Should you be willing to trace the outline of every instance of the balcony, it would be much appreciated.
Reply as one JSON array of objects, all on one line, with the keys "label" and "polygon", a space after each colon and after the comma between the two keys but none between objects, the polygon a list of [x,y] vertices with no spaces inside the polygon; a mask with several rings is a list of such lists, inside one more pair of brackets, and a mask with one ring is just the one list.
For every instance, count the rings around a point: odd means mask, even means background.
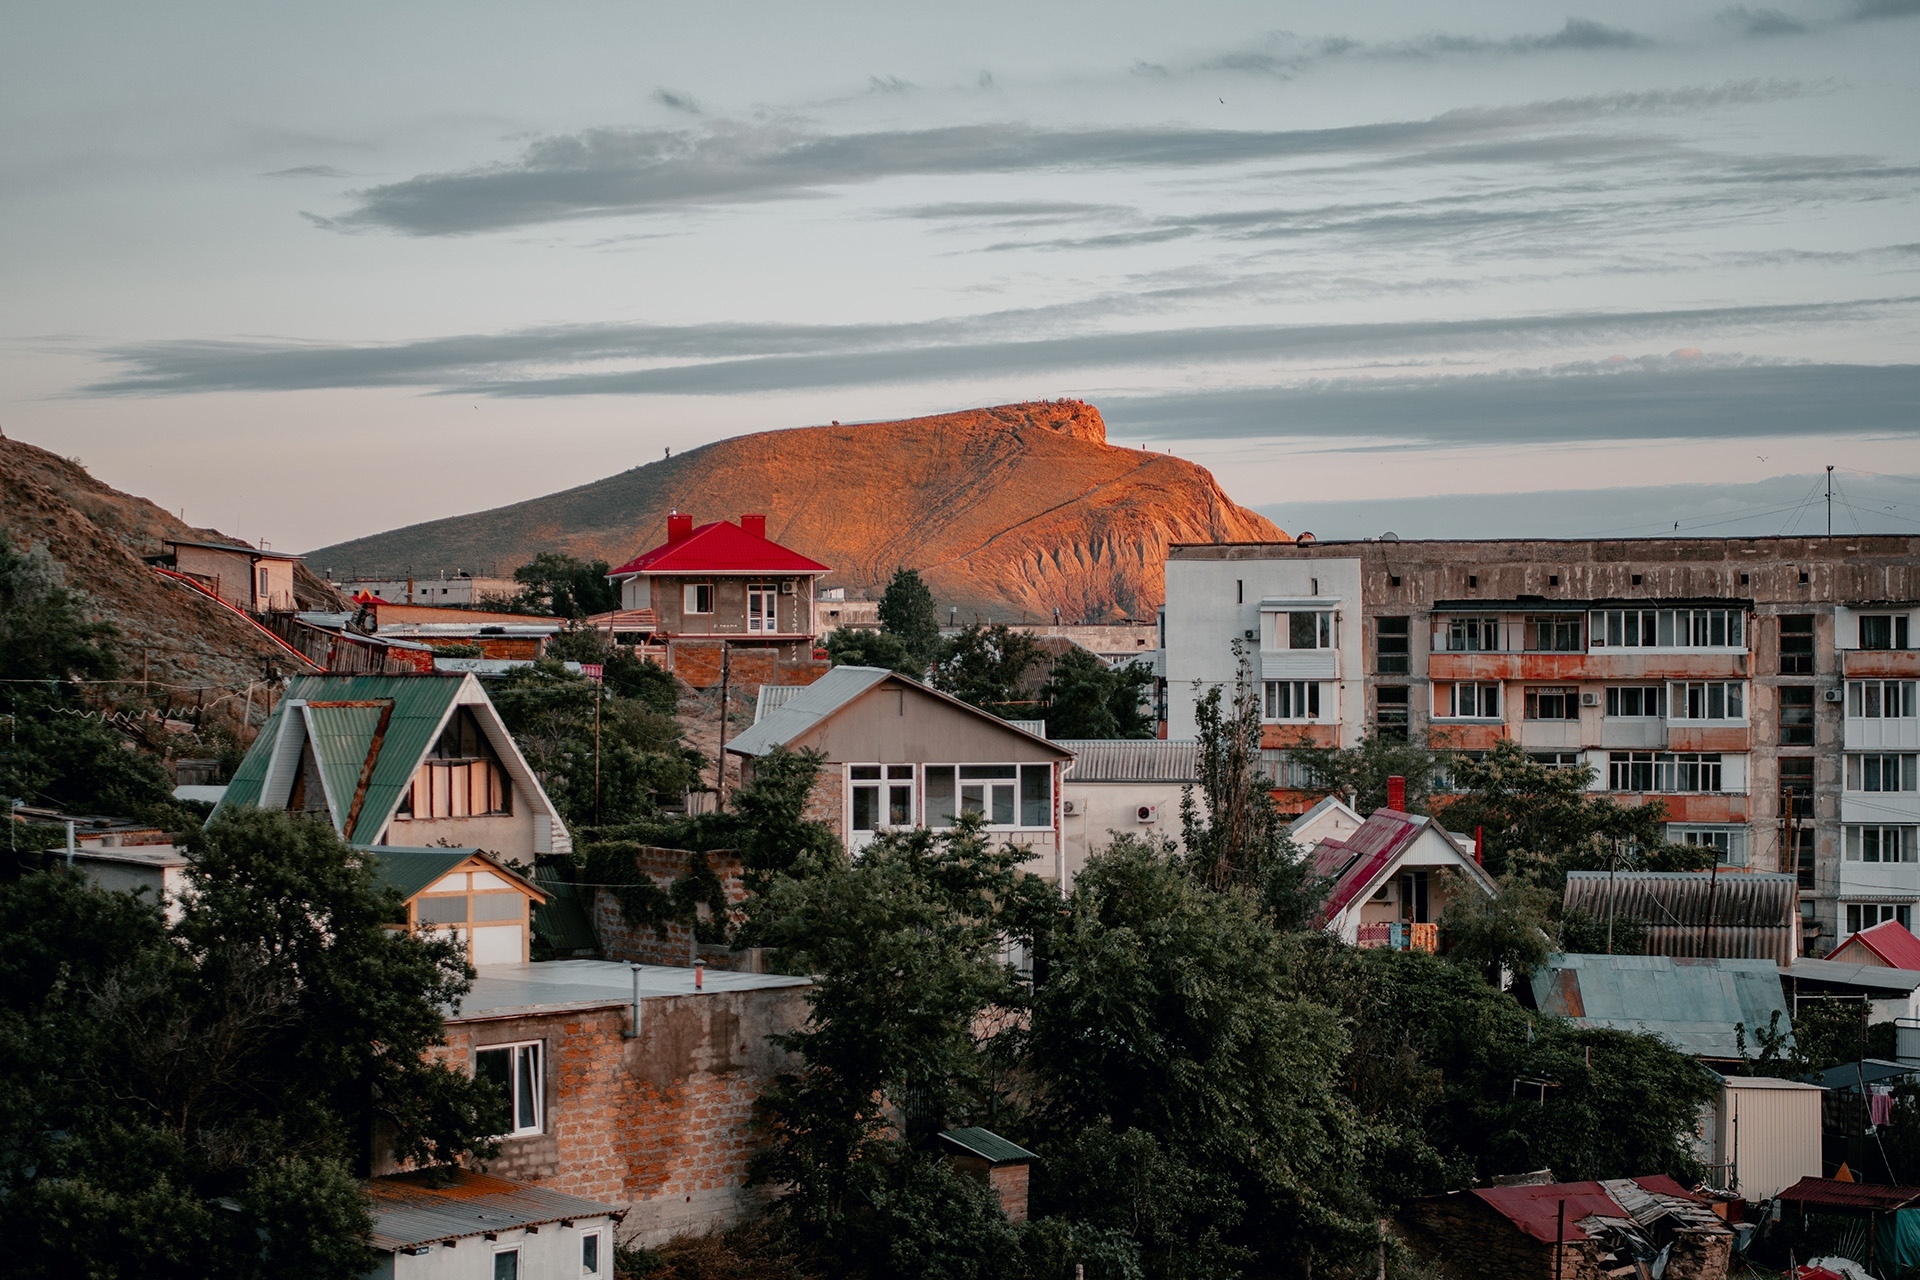
[{"label": "balcony", "polygon": [[1261,677],[1266,680],[1336,680],[1340,678],[1339,653],[1337,649],[1274,650],[1264,648],[1260,653]]},{"label": "balcony", "polygon": [[1753,737],[1750,723],[1743,721],[1735,722],[1679,721],[1668,720],[1667,749],[1678,752],[1746,752],[1751,750]]},{"label": "balcony", "polygon": [[1843,721],[1843,749],[1848,751],[1863,750],[1896,750],[1913,751],[1920,750],[1920,718],[1872,718],[1850,717]]},{"label": "balcony", "polygon": [[1855,650],[1840,650],[1841,668],[1844,676],[1856,678],[1920,678],[1920,650]]},{"label": "balcony", "polygon": [[1417,923],[1393,922],[1389,923],[1363,924],[1358,927],[1356,945],[1362,949],[1381,949],[1422,951],[1431,954],[1437,953],[1438,941],[1438,923]]},{"label": "balcony", "polygon": [[1896,863],[1843,860],[1838,863],[1838,895],[1843,898],[1920,897],[1920,863],[1902,862]]},{"label": "balcony", "polygon": [[1840,806],[1840,817],[1843,824],[1877,824],[1920,825],[1920,792],[1861,792],[1847,791],[1842,794]]}]

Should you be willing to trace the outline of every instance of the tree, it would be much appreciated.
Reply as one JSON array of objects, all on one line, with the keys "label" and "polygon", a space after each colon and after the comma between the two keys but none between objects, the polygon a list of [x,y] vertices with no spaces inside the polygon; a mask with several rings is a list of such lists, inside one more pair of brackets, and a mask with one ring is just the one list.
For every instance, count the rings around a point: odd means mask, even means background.
[{"label": "tree", "polygon": [[1005,624],[996,623],[986,626],[972,625],[944,643],[933,671],[933,686],[971,705],[1008,719],[1027,718],[1035,700],[1026,694],[1021,683],[1027,672],[1043,659],[1040,646],[1027,634],[1010,630]]},{"label": "tree", "polygon": [[170,927],[156,903],[93,889],[58,867],[0,887],[0,1143],[0,1196],[8,1203],[10,1275],[359,1277],[372,1265],[369,1214],[356,1179],[367,1171],[370,1137],[379,1132],[397,1158],[438,1165],[470,1152],[490,1154],[501,1102],[462,1071],[428,1056],[443,1037],[442,1010],[464,993],[472,975],[457,945],[388,928],[402,904],[325,824],[282,813],[236,811],[196,836],[181,920]]},{"label": "tree", "polygon": [[530,607],[559,618],[581,618],[619,608],[619,590],[606,578],[610,567],[605,560],[585,561],[557,553],[543,552],[514,571],[513,578],[523,585],[523,597]]},{"label": "tree", "polygon": [[841,626],[828,634],[825,646],[832,664],[877,667],[892,670],[916,679],[925,679],[927,666],[914,658],[903,641],[891,633],[864,628]]},{"label": "tree", "polygon": [[673,675],[653,659],[637,657],[630,646],[613,643],[599,631],[589,628],[561,632],[550,640],[544,655],[555,660],[597,664],[602,667],[601,683],[610,694],[638,702],[658,714],[672,716],[678,711],[678,683]]},{"label": "tree", "polygon": [[941,638],[933,597],[916,569],[897,568],[879,603],[878,612],[882,628],[900,641],[917,669],[913,674],[923,674],[940,656]]},{"label": "tree", "polygon": [[1545,963],[1551,946],[1551,912],[1556,900],[1550,891],[1514,875],[1502,880],[1499,891],[1491,900],[1476,892],[1462,892],[1445,911],[1441,921],[1441,934],[1446,943],[1446,957],[1450,962],[1478,970],[1496,983],[1503,968],[1523,980]]},{"label": "tree", "polygon": [[1303,738],[1287,748],[1291,759],[1312,777],[1315,791],[1343,797],[1353,796],[1355,808],[1364,815],[1387,806],[1390,777],[1401,777],[1406,784],[1406,809],[1415,813],[1429,812],[1432,789],[1448,763],[1448,754],[1417,741],[1397,739],[1370,733],[1355,748],[1319,747]]},{"label": "tree", "polygon": [[1153,683],[1152,670],[1143,663],[1131,662],[1112,668],[1091,652],[1076,645],[1055,660],[1041,689],[1040,699],[1050,738],[1063,739],[1139,738],[1152,737],[1150,714],[1141,706],[1142,692]]}]

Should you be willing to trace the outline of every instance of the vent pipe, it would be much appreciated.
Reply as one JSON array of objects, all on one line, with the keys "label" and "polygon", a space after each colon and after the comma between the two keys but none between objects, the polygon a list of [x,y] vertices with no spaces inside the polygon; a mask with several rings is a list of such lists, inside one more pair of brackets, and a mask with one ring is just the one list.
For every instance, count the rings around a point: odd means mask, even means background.
[{"label": "vent pipe", "polygon": [[640,982],[642,967],[639,963],[630,963],[632,982],[631,1017],[630,1025],[625,1034],[625,1039],[638,1039],[641,1029],[641,1005]]}]

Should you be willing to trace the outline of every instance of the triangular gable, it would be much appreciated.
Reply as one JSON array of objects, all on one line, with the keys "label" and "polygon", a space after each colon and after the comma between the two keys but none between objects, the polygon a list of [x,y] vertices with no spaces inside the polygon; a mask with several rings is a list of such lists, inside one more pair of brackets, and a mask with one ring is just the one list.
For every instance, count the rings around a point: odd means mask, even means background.
[{"label": "triangular gable", "polygon": [[1379,809],[1346,841],[1324,841],[1316,855],[1316,867],[1340,865],[1335,884],[1322,908],[1322,917],[1331,924],[1354,904],[1365,900],[1396,873],[1405,867],[1454,868],[1490,898],[1497,893],[1497,885],[1481,866],[1473,861],[1433,818]]},{"label": "triangular gable", "polygon": [[1832,960],[1840,960],[1866,964],[1875,964],[1896,969],[1920,969],[1920,940],[1905,926],[1894,920],[1889,920],[1853,934],[1825,958]]},{"label": "triangular gable", "polygon": [[1073,759],[1073,752],[1055,742],[925,684],[887,669],[843,665],[834,668],[763,720],[727,743],[726,750],[732,754],[762,756],[816,731],[845,710],[882,687],[895,686],[922,695],[1045,748],[1048,754],[1062,760]]},{"label": "triangular gable", "polygon": [[407,900],[429,891],[446,876],[466,871],[488,870],[536,902],[546,902],[550,896],[547,891],[484,851],[476,848],[425,848],[390,846],[356,846],[368,859],[382,884],[395,889]]}]

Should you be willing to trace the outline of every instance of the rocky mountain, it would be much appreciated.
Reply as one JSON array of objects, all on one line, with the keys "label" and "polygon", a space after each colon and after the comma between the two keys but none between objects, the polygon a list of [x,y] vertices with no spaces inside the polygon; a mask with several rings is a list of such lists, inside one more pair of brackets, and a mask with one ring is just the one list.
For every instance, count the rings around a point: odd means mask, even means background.
[{"label": "rocky mountain", "polygon": [[[101,618],[114,624],[126,676],[157,691],[172,685],[179,703],[243,694],[248,682],[260,679],[266,659],[292,665],[258,630],[202,596],[153,574],[140,557],[160,552],[163,538],[238,543],[216,529],[191,527],[148,500],[118,491],[90,476],[79,463],[0,434],[0,529],[19,550],[43,546],[62,569],[67,585],[86,591]],[[340,607],[326,583],[302,570],[296,576],[296,597],[305,607]]]},{"label": "rocky mountain", "polygon": [[1150,618],[1163,599],[1165,554],[1170,543],[1286,539],[1277,525],[1231,501],[1206,469],[1172,456],[1111,446],[1099,410],[1078,400],[1019,404],[892,422],[770,431],[728,439],[562,492],[471,515],[432,521],[310,552],[309,563],[341,577],[406,573],[507,571],[545,550],[618,564],[664,540],[666,517],[674,509],[704,521],[763,511],[770,537],[835,568],[823,585],[876,593],[899,565],[920,569],[941,607],[994,618],[1048,618],[1057,607],[1064,619]]}]

